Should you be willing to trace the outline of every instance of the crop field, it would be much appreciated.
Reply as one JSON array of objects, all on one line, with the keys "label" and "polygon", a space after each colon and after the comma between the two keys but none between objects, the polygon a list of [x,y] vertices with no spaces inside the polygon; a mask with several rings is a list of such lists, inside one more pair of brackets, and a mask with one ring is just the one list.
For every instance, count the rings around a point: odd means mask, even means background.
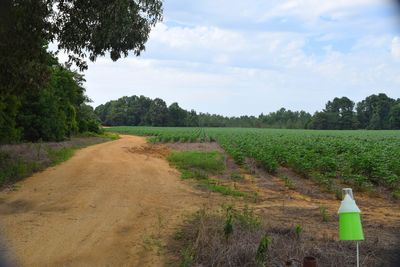
[{"label": "crop field", "polygon": [[245,166],[248,159],[254,159],[258,165],[270,173],[275,173],[279,167],[286,167],[301,175],[314,180],[331,190],[335,190],[335,182],[339,181],[359,189],[372,189],[377,186],[388,189],[392,192],[392,196],[399,198],[400,170],[400,131],[326,131],[304,130],[269,129],[227,128],[199,128],[131,127],[114,127],[105,130],[126,134],[149,136],[149,142],[207,142],[214,141],[218,142],[237,164]]}]

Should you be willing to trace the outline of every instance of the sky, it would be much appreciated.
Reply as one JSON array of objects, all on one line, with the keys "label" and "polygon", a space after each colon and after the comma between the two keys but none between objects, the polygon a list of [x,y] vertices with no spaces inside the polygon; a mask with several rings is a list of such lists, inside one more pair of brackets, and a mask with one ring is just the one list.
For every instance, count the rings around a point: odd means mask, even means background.
[{"label": "sky", "polygon": [[336,97],[346,96],[357,102],[372,94],[385,93],[393,98],[400,98],[400,22],[393,2],[384,0],[253,0],[249,1],[227,0],[164,0],[164,20],[152,30],[145,52],[139,57],[131,55],[114,63],[107,57],[97,59],[86,72],[86,89],[94,107],[122,96],[143,95],[153,98],[160,97],[169,104],[176,102],[185,109],[231,116],[264,114],[283,108],[294,110],[304,110],[312,113],[324,108],[326,102]]}]

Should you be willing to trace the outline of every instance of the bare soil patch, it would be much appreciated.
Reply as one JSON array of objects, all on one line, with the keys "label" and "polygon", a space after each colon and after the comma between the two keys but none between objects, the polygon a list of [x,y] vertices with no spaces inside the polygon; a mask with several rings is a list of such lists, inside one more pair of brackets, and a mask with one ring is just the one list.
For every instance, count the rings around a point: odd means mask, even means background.
[{"label": "bare soil patch", "polygon": [[167,146],[173,150],[190,150],[209,151],[218,151],[223,152],[223,150],[217,142],[196,142],[192,143],[182,142],[177,142],[173,143],[170,143],[166,144]]},{"label": "bare soil patch", "polygon": [[167,145],[159,144],[146,144],[148,143],[139,146],[123,147],[126,151],[130,153],[144,155],[148,157],[153,156],[151,157],[164,158],[169,155],[170,151],[170,150]]}]

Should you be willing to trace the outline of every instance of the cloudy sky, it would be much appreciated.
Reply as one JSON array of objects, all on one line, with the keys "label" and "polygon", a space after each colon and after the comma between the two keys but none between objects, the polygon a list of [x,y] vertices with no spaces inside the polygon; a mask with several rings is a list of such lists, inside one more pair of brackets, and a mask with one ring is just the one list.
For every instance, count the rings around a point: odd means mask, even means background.
[{"label": "cloudy sky", "polygon": [[114,62],[107,58],[100,58],[89,66],[86,76],[87,93],[95,106],[126,95],[144,95],[152,98],[160,97],[170,104],[177,101],[183,108],[226,115],[257,115],[274,111],[282,107],[294,110],[305,110],[311,112],[322,109],[327,101],[337,96],[347,96],[353,100],[358,101],[373,93],[383,92],[394,98],[400,98],[400,25],[393,2],[382,0],[267,0],[240,1],[236,0],[164,0],[164,21],[153,29],[145,51],[139,58],[133,56]]}]

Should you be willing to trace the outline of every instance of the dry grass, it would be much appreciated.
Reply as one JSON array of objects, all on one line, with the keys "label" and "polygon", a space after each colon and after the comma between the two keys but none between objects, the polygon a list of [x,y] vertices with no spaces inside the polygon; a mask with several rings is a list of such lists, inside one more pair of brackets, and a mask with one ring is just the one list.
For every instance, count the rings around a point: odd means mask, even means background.
[{"label": "dry grass", "polygon": [[0,146],[0,187],[8,186],[25,177],[29,176],[35,172],[40,171],[49,166],[55,165],[66,160],[72,156],[75,149],[77,149],[110,140],[109,138],[97,137],[78,137],[67,141],[59,142],[33,143],[11,144]]},{"label": "dry grass", "polygon": [[[260,219],[247,208],[242,210],[235,209],[232,224],[232,233],[227,236],[225,230],[229,215],[226,208],[216,212],[206,209],[202,209],[187,219],[168,246],[175,254],[178,260],[171,265],[175,266],[202,266],[286,266],[287,262],[292,262],[292,266],[301,266],[301,262],[305,256],[312,256],[317,258],[319,266],[355,266],[355,242],[342,242],[326,237],[317,237],[311,233],[304,231],[300,225],[294,226],[287,226],[274,222],[269,218]],[[388,250],[382,250],[381,246],[377,244],[377,240],[369,239],[361,243],[361,260],[362,266],[391,266],[389,261],[394,260],[387,256],[396,257],[396,254]],[[263,237],[267,237],[272,241],[265,254],[265,262],[256,261],[257,250]]]}]

